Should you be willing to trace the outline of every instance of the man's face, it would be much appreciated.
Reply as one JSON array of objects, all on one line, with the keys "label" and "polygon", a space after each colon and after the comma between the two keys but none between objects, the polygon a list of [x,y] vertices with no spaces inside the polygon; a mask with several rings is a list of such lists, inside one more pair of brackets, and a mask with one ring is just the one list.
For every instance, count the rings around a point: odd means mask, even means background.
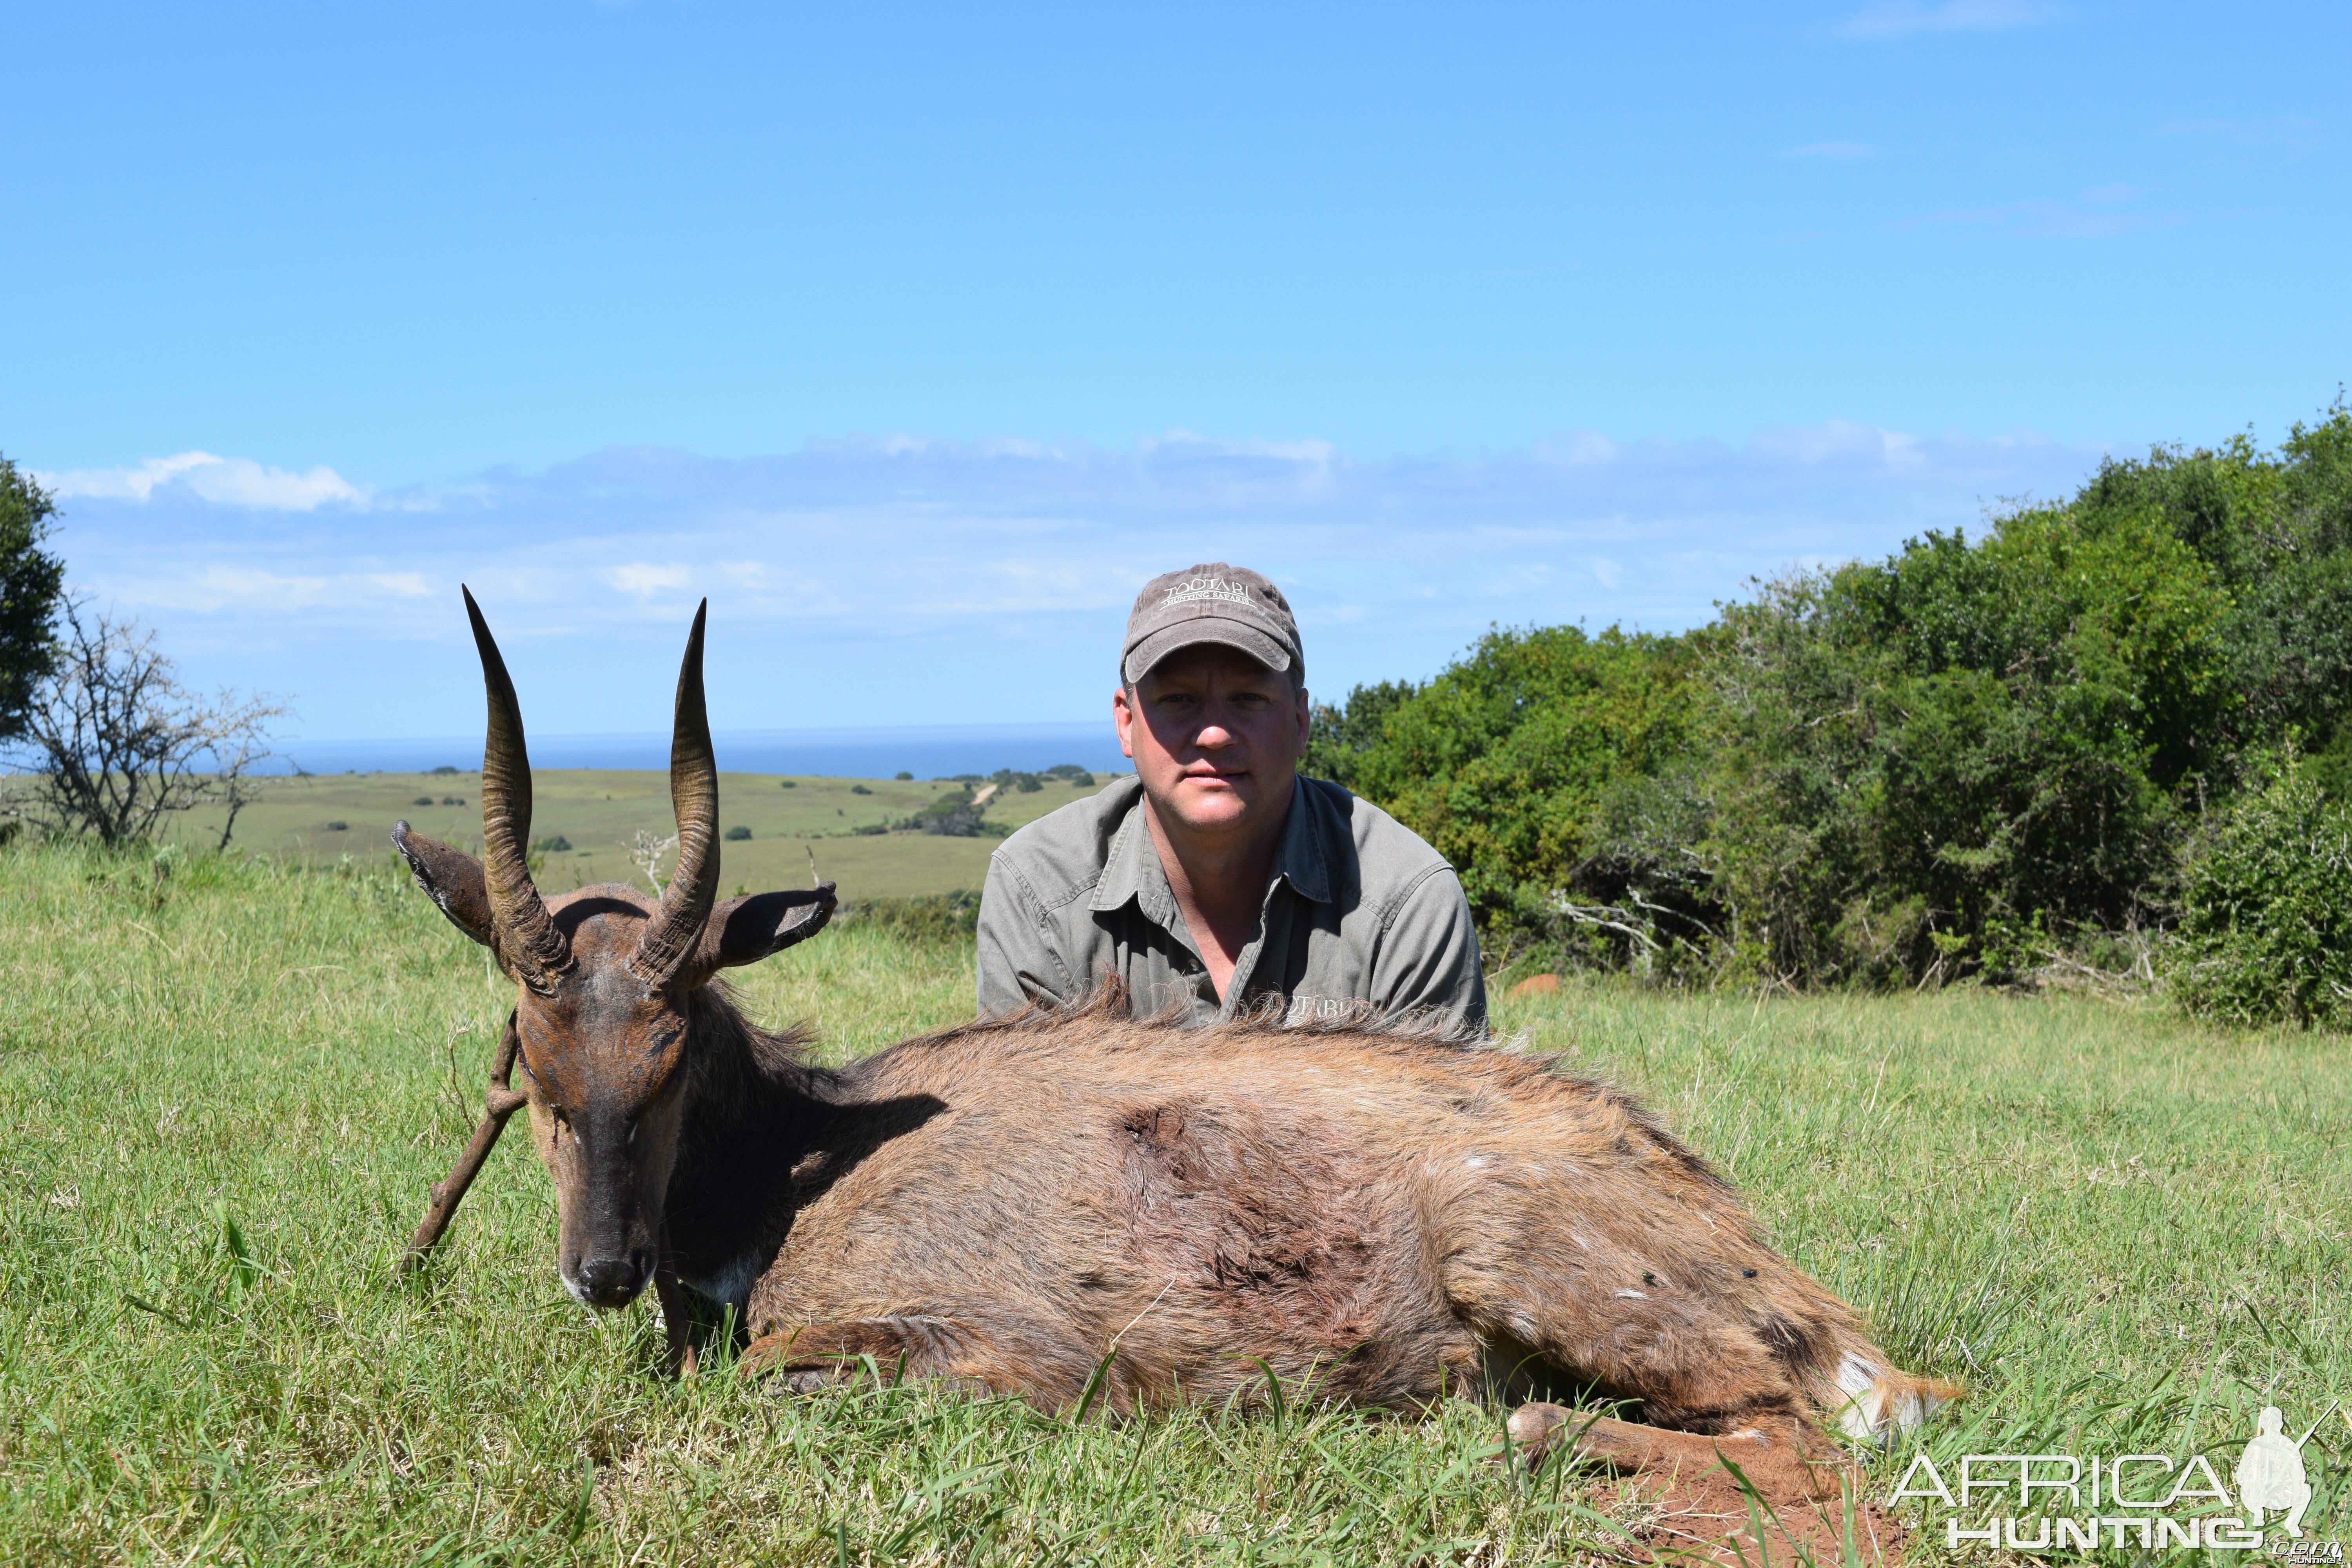
[{"label": "man's face", "polygon": [[1124,753],[1135,761],[1139,777],[1159,815],[1197,833],[1217,834],[1243,831],[1287,804],[1308,730],[1308,697],[1286,673],[1272,671],[1240,651],[1208,643],[1180,650],[1158,663],[1130,691],[1122,688],[1114,698],[1115,716]]}]

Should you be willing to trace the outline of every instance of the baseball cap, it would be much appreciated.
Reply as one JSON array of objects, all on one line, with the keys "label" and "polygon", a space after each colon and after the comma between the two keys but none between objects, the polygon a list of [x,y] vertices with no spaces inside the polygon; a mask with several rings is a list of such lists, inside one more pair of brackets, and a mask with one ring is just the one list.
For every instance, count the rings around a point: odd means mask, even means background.
[{"label": "baseball cap", "polygon": [[1242,650],[1271,669],[1298,671],[1303,668],[1303,654],[1295,618],[1281,591],[1261,574],[1213,562],[1156,576],[1139,593],[1128,624],[1121,665],[1122,679],[1130,685],[1167,656],[1183,647],[1208,642]]}]

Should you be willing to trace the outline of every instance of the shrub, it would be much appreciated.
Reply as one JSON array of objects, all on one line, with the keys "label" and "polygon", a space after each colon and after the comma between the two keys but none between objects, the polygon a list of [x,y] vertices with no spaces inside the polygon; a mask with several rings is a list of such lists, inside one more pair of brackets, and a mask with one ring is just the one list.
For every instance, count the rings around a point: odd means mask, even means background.
[{"label": "shrub", "polygon": [[2000,517],[1981,540],[1930,532],[1885,560],[1763,584],[1751,602],[1727,606],[1710,638],[1697,737],[1710,812],[1705,849],[1732,917],[1740,972],[1874,985],[1915,981],[1944,960],[1994,974],[2016,967],[2027,946],[2000,933],[2130,927],[2163,897],[2176,862],[2183,798],[2215,764],[2231,700],[2222,631],[2231,599],[2199,555],[2147,514],[2034,507]]},{"label": "shrub", "polygon": [[431,769],[431,774],[435,776],[446,776],[457,774],[463,771],[453,765],[445,764]]},{"label": "shrub", "polygon": [[2245,1026],[2289,1020],[2305,1026],[2352,1026],[2352,806],[2326,797],[2309,773],[2286,760],[2266,760],[2263,785],[2242,798],[2192,843],[2185,858],[2180,923],[2168,952],[2167,976],[2177,1002],[2191,1012]]},{"label": "shrub", "polygon": [[[2320,796],[2352,800],[2352,409],[2340,403],[2268,453],[2242,437],[2210,451],[2158,447],[2143,461],[2110,461],[2065,504],[2007,506],[1979,532],[1926,533],[1887,557],[1760,582],[1704,628],[1665,638],[1563,627],[1492,632],[1428,683],[1358,686],[1339,707],[1318,706],[1304,766],[1385,806],[1457,867],[1496,961],[1518,943],[1558,945],[1562,961],[1766,984],[1885,986],[2040,971],[2054,950],[2080,956],[2188,910],[2181,984],[2216,1016],[2322,1017],[2336,1002],[2290,948],[2317,939],[2303,894],[2246,883],[2265,833],[2313,847],[2330,831],[2283,795],[2242,821],[2229,813],[2266,747],[2307,747],[2292,771]],[[2224,952],[2267,951],[2277,995],[2241,995]],[[2260,877],[2322,876],[2273,857]]]},{"label": "shrub", "polygon": [[1343,784],[1383,805],[1449,858],[1488,929],[1549,930],[1555,894],[1574,888],[1592,849],[1591,828],[1605,793],[1615,782],[1662,771],[1682,745],[1689,710],[1687,639],[1566,627],[1494,631],[1423,688],[1357,688],[1324,755]]},{"label": "shrub", "polygon": [[566,837],[559,833],[543,837],[533,841],[530,847],[533,851],[543,854],[571,851],[573,847]]},{"label": "shrub", "polygon": [[444,806],[461,806],[466,804],[465,797],[451,795],[442,796],[437,804]]},{"label": "shrub", "polygon": [[723,839],[730,842],[749,841],[752,837],[751,830],[746,826],[739,825],[727,828],[722,836]]},{"label": "shrub", "polygon": [[1045,771],[1043,777],[1061,780],[1066,784],[1074,787],[1090,787],[1097,782],[1092,773],[1086,769],[1076,764],[1058,764]]},{"label": "shrub", "polygon": [[971,792],[967,788],[940,796],[905,820],[904,826],[927,834],[954,837],[976,837],[991,831],[991,826],[984,822],[984,808],[974,804]]},{"label": "shrub", "polygon": [[914,776],[909,771],[902,770],[894,774],[894,781],[898,782],[911,782]]},{"label": "shrub", "polygon": [[436,805],[435,797],[428,795],[420,795],[412,801],[412,805],[422,807],[432,806]]},{"label": "shrub", "polygon": [[61,602],[64,565],[59,558],[37,548],[49,532],[57,510],[53,497],[9,459],[0,456],[0,740],[21,736],[37,689],[56,669],[55,619]]},{"label": "shrub", "polygon": [[341,832],[347,831],[349,827],[348,822],[341,819],[329,820],[325,825],[325,830],[331,832]]},{"label": "shrub", "polygon": [[780,781],[780,787],[786,789],[797,788],[797,780],[786,778]]},{"label": "shrub", "polygon": [[1396,707],[1416,694],[1419,688],[1403,681],[1384,681],[1372,686],[1357,685],[1339,706],[1316,703],[1312,710],[1309,738],[1298,770],[1308,776],[1327,779],[1352,790],[1357,787],[1357,763],[1381,742],[1384,720]]},{"label": "shrub", "polygon": [[856,795],[869,795],[873,793],[868,786],[862,784],[853,784],[850,793]]}]

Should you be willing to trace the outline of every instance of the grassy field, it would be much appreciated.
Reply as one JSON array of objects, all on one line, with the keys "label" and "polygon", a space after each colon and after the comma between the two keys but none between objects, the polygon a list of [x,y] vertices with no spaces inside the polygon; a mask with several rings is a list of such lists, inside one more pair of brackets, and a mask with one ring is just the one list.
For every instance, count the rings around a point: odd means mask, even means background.
[{"label": "grassy field", "polygon": [[[499,1150],[428,1273],[398,1277],[395,1256],[471,1122],[507,990],[383,857],[324,870],[189,857],[159,877],[150,858],[0,849],[0,1561],[40,1563],[1520,1563],[1606,1558],[1632,1494],[1550,1467],[1530,1481],[1491,1464],[1497,1414],[1457,1402],[1423,1420],[1295,1408],[1284,1417],[1215,1413],[1083,1427],[919,1387],[788,1399],[719,1371],[680,1384],[655,1376],[661,1338],[649,1310],[595,1320],[572,1305],[554,1276],[552,1194],[520,1139]],[[1501,1010],[1503,1026],[1640,1092],[1744,1185],[1784,1247],[1856,1301],[1903,1360],[1970,1385],[1970,1398],[1924,1433],[1926,1452],[2209,1452],[2224,1478],[2262,1401],[2283,1404],[2297,1430],[2352,1384],[2352,1053],[2342,1037],[2213,1033],[2146,1008],[1963,992],[1915,999],[1686,997],[1577,989]],[[908,946],[877,927],[845,926],[742,975],[742,1000],[763,1021],[813,1018],[831,1056],[848,1057],[969,1011],[969,948]],[[2347,1425],[2331,1417],[2312,1442],[2314,1537],[2342,1539]],[[1891,1488],[1909,1448],[1872,1461],[1873,1487]]]},{"label": "grassy field", "polygon": [[[955,786],[936,783],[728,773],[719,776],[722,823],[750,829],[751,837],[722,844],[723,887],[754,891],[808,885],[811,853],[822,876],[836,880],[845,899],[896,897],[980,888],[996,837],[946,837],[908,832],[866,837],[853,830],[904,818]],[[324,864],[384,854],[392,825],[404,816],[419,832],[478,849],[480,827],[479,775],[379,773],[265,780],[260,799],[238,816],[233,843],[250,852]],[[540,884],[552,893],[595,881],[642,881],[628,847],[640,829],[664,837],[675,830],[667,773],[651,771],[534,770],[533,839],[562,837],[572,847],[544,857]],[[1013,828],[1100,788],[1046,778],[1041,791],[1002,791],[986,805],[986,822]],[[217,844],[223,813],[197,812],[173,826],[175,840],[192,847]]]}]

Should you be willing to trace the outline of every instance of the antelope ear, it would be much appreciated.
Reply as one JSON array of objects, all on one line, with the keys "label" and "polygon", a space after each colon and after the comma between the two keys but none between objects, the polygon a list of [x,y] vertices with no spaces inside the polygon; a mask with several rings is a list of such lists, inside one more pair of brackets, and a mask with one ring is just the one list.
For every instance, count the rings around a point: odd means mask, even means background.
[{"label": "antelope ear", "polygon": [[406,860],[418,887],[429,896],[452,924],[479,944],[494,948],[494,927],[482,866],[474,857],[411,830],[406,820],[396,822],[392,836],[393,843]]},{"label": "antelope ear", "polygon": [[826,882],[813,889],[764,893],[719,902],[714,907],[701,933],[691,969],[704,977],[720,967],[748,965],[812,936],[824,928],[838,903],[834,882]]}]

